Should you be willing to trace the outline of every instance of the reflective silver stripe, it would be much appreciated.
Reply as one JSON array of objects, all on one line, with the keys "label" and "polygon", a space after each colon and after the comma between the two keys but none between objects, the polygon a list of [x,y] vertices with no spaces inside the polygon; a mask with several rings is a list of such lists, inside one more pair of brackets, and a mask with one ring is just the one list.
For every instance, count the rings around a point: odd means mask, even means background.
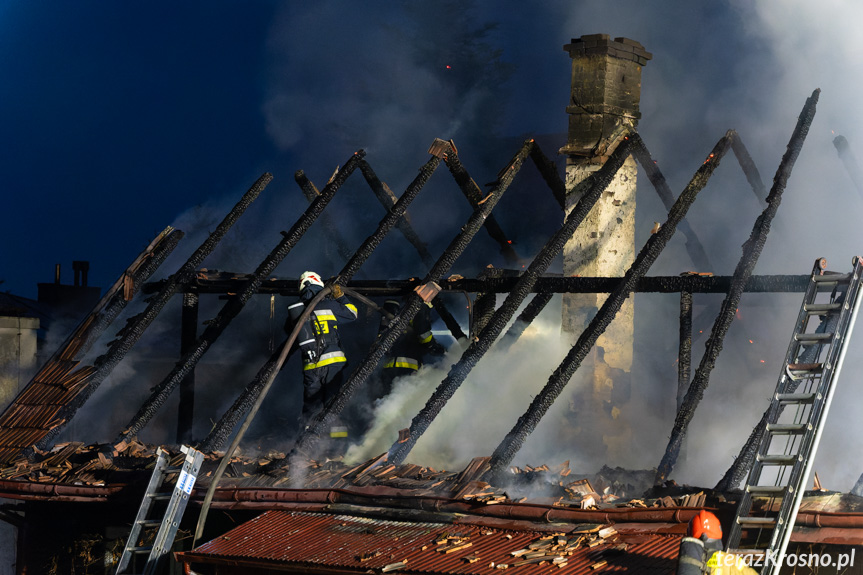
[{"label": "reflective silver stripe", "polygon": [[311,343],[315,343],[315,339],[312,338],[301,342],[297,345],[300,346],[302,346]]},{"label": "reflective silver stripe", "polygon": [[299,302],[289,306],[288,307],[289,310],[292,309],[296,307],[300,307],[300,306],[304,307],[305,304],[303,302]]},{"label": "reflective silver stripe", "polygon": [[418,336],[418,340],[423,344],[427,343],[431,341],[433,337],[432,331],[428,331]]},{"label": "reflective silver stripe", "polygon": [[335,321],[336,317],[331,310],[315,310],[313,313],[319,321]]}]

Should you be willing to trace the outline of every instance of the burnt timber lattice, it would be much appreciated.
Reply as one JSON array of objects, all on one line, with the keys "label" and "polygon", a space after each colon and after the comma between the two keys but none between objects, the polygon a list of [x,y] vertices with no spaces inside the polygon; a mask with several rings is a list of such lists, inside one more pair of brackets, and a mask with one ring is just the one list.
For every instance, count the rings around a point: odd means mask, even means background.
[{"label": "burnt timber lattice", "polygon": [[[259,293],[292,294],[291,282],[266,279],[276,265],[286,257],[325,209],[329,201],[357,168],[388,213],[376,230],[352,255],[343,237],[337,240],[339,252],[349,263],[329,284],[345,286],[367,295],[412,294],[416,286],[437,282],[442,290],[508,292],[507,303],[495,310],[488,322],[451,373],[441,397],[449,396],[496,340],[527,295],[536,294],[533,305],[520,316],[522,328],[533,320],[552,294],[585,291],[619,293],[622,298],[634,291],[673,291],[683,293],[765,291],[802,291],[803,276],[751,276],[761,248],[745,250],[738,267],[748,268],[748,273],[737,273],[732,277],[643,277],[646,268],[624,278],[560,278],[544,276],[550,262],[592,206],[589,199],[578,205],[524,273],[497,278],[445,280],[446,275],[481,227],[485,227],[507,254],[512,248],[499,226],[490,225],[492,210],[527,160],[532,160],[559,205],[564,188],[562,180],[534,140],[528,140],[498,176],[489,194],[482,196],[451,143],[438,140],[432,147],[433,157],[402,197],[396,200],[366,162],[363,151],[355,153],[320,192],[301,171],[295,178],[311,205],[253,274],[241,275],[233,280],[198,278],[192,272],[206,256],[192,259],[167,281],[145,286],[145,292],[160,294],[173,293],[232,293],[215,323],[211,323],[120,434],[118,440],[131,438],[140,431],[207,350],[252,296]],[[473,207],[474,212],[438,260],[432,262],[406,216],[407,198],[418,194],[441,160]],[[31,456],[45,449],[88,397],[65,386],[63,398],[49,400],[62,417],[51,416],[48,430],[44,421],[33,425],[45,407],[33,393],[36,377],[0,417],[0,459],[8,463],[25,453]],[[344,407],[351,395],[366,382],[372,371],[424,301],[417,295],[410,295],[407,303],[386,332],[350,375],[343,389],[296,444],[295,454],[314,449],[318,434]],[[422,281],[352,281],[352,277],[394,226],[411,242],[430,271]],[[599,195],[616,172],[615,166],[631,154],[641,164],[666,207],[673,211],[673,195],[639,135],[633,130],[599,171],[580,185],[586,196]],[[779,205],[765,191],[758,172],[738,135],[731,131],[721,139],[721,149],[710,156],[694,178],[693,193],[706,184],[723,153],[732,150],[756,196],[773,215]],[[654,260],[676,227],[685,234],[687,250],[696,267],[709,266],[706,251],[682,212],[664,235],[645,246]],[[203,445],[214,450],[221,446],[256,394],[254,380],[220,423]],[[396,461],[403,458],[442,405],[435,398],[433,407],[422,414],[407,443],[393,449],[391,455]],[[806,104],[790,147],[799,151],[817,102],[817,90]],[[118,337],[135,332],[135,341],[159,311],[151,311],[146,318],[134,317]],[[771,194],[780,193],[794,163],[783,160]],[[515,444],[503,448],[494,459],[496,470],[502,469],[519,447]],[[718,354],[727,324],[711,340]],[[57,353],[66,356],[80,341],[72,341]],[[568,367],[560,371],[561,389],[568,381]],[[765,233],[770,224],[763,214],[758,220]],[[669,473],[674,461],[663,463],[662,477]],[[262,367],[255,381],[266,377],[268,363]],[[705,385],[709,372],[699,377],[699,385]],[[265,177],[252,187],[263,189]],[[103,364],[80,368],[95,370]],[[685,425],[675,433],[685,435]],[[510,342],[519,331],[511,330]],[[753,243],[763,246],[763,237]]]}]

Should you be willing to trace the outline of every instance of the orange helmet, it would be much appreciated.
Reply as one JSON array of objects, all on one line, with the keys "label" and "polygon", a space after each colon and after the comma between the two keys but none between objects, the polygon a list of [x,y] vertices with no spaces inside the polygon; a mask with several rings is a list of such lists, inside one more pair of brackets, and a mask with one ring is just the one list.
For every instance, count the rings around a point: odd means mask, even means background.
[{"label": "orange helmet", "polygon": [[703,535],[710,539],[722,539],[722,531],[719,520],[713,513],[703,510],[702,509],[689,523],[687,531],[688,536],[700,539]]}]

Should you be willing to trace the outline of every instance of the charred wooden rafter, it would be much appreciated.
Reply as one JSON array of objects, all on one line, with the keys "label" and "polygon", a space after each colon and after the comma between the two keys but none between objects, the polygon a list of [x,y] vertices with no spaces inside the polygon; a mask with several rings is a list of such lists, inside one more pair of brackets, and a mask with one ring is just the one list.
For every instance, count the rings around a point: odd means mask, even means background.
[{"label": "charred wooden rafter", "polygon": [[752,272],[764,246],[771,223],[777,211],[791,171],[803,145],[814,115],[820,91],[816,89],[806,102],[776,173],[773,185],[767,199],[767,206],[757,219],[749,238],[743,247],[742,256],[735,269],[731,285],[711,331],[704,354],[677,415],[665,453],[658,468],[655,481],[659,485],[666,480],[673,469],[689,424],[708,385],[710,373],[722,348],[724,338],[732,322],[746,283]]},{"label": "charred wooden rafter", "polygon": [[344,182],[356,167],[364,152],[360,150],[354,154],[315,200],[295,223],[288,232],[283,232],[283,238],[260,264],[241,290],[227,301],[215,318],[208,323],[207,327],[187,353],[182,356],[174,368],[155,388],[153,393],[141,407],[119,436],[118,441],[132,438],[145,426],[167,399],[171,393],[203,356],[236,316],[241,312],[247,302],[258,290],[261,283],[278,265],[296,245],[305,233],[311,226]]},{"label": "charred wooden rafter", "polygon": [[535,320],[545,307],[551,300],[554,294],[547,292],[540,292],[535,295],[519,315],[506,333],[502,336],[498,345],[502,351],[506,350],[519,339],[529,325]]},{"label": "charred wooden rafter", "polygon": [[759,172],[747,149],[738,134],[732,142],[732,149],[744,174],[752,189],[755,195],[764,207],[767,203],[767,190],[762,180]]},{"label": "charred wooden rafter", "polygon": [[[361,172],[382,206],[387,210],[391,210],[397,201],[389,187],[379,179],[369,164],[364,161],[360,165]],[[429,268],[434,265],[434,259],[426,246],[414,229],[410,220],[409,214],[405,212],[397,224],[400,231],[416,250],[425,266]],[[457,321],[441,300],[435,299],[432,304],[440,317],[455,339],[464,339],[466,336]]]},{"label": "charred wooden rafter", "polygon": [[[28,457],[34,453],[32,446],[51,434],[54,427],[65,420],[63,404],[70,396],[74,397],[87,384],[94,372],[92,365],[75,370],[84,354],[139,290],[145,280],[150,277],[174,249],[182,237],[182,232],[169,227],[157,236],[133,262],[96,305],[91,313],[84,319],[4,411],[0,418],[0,462],[8,462],[18,456],[24,448]],[[34,411],[39,411],[42,419],[36,422],[31,419]]]},{"label": "charred wooden rafter", "polygon": [[[682,291],[693,293],[727,293],[733,276],[690,275],[686,276],[650,276],[639,279],[634,291],[648,293],[678,293]],[[610,293],[620,278],[608,277],[574,277],[544,276],[537,279],[531,293]],[[504,270],[504,276],[499,278],[466,278],[450,279],[440,283],[443,292],[493,293],[510,293],[519,281],[521,272]],[[764,293],[799,293],[805,291],[809,279],[809,275],[789,274],[772,275],[752,275],[746,283],[745,291]],[[369,297],[389,297],[409,294],[422,283],[419,278],[400,280],[352,280],[344,285]],[[185,286],[185,291],[191,293],[224,295],[237,292],[246,279],[214,279],[201,272],[197,278]],[[258,293],[268,295],[299,296],[295,279],[285,280],[270,279],[260,286]],[[163,286],[164,282],[153,282],[145,285],[143,291],[147,293]]]},{"label": "charred wooden rafter", "polygon": [[618,147],[602,168],[580,183],[575,193],[581,198],[567,217],[563,226],[553,235],[535,258],[480,334],[453,366],[422,409],[412,420],[408,439],[400,444],[397,440],[389,450],[390,460],[401,463],[417,441],[428,428],[476,364],[490,348],[523,301],[532,290],[540,275],[547,270],[552,261],[588,214],[630,154],[633,147],[641,143],[641,139],[634,135]]},{"label": "charred wooden rafter", "polygon": [[834,138],[833,143],[846,170],[860,196],[863,197],[863,174],[846,138],[840,135]]},{"label": "charred wooden rafter", "polygon": [[109,344],[107,352],[95,360],[93,366],[95,370],[87,386],[62,409],[63,422],[53,429],[37,446],[41,449],[45,449],[53,438],[84,404],[134,345],[180,287],[192,279],[197,268],[214,249],[239,218],[272,180],[272,175],[266,172],[256,181],[207,238],[194,252],[177,272],[170,277],[156,296],[150,299],[146,309],[127,321],[127,325],[118,333],[117,338]]},{"label": "charred wooden rafter", "polygon": [[[420,295],[414,291],[399,312],[390,322],[389,326],[374,343],[368,355],[352,373],[337,394],[312,422],[309,428],[300,437],[290,455],[274,466],[286,465],[295,455],[312,450],[319,440],[320,434],[344,408],[355,391],[365,383],[381,360],[425,303]],[[440,282],[482,226],[520,169],[535,143],[528,140],[499,175],[499,179],[483,202],[479,203],[467,222],[436,262],[423,281],[424,285]],[[457,182],[472,181],[453,150],[449,150],[444,160]]]},{"label": "charred wooden rafter", "polygon": [[[189,372],[180,385],[180,393],[178,411],[177,442],[182,445],[191,441],[194,418],[195,380],[195,370]],[[193,347],[197,337],[199,310],[199,295],[192,293],[184,293],[183,298],[181,316],[181,331],[180,354],[185,354]]]},{"label": "charred wooden rafter", "polygon": [[599,337],[606,329],[631,293],[639,277],[644,276],[672,237],[678,225],[730,147],[733,131],[729,131],[717,144],[670,209],[666,222],[647,241],[622,279],[618,281],[617,287],[611,292],[594,317],[540,392],[535,396],[528,409],[520,418],[492,455],[490,474],[497,476],[504,472],[527,437],[534,429],[570,380]]},{"label": "charred wooden rafter", "polygon": [[[484,196],[480,188],[461,165],[454,147],[447,151],[443,151],[441,155],[446,159],[454,156],[455,162],[449,167],[458,166],[460,169],[453,170],[452,174],[462,192],[475,210],[490,196]],[[510,242],[492,214],[489,213],[486,220],[483,224],[489,234],[499,245],[504,259],[511,264],[519,263],[519,259]],[[497,176],[496,185],[500,182],[506,170],[511,169],[509,165]],[[535,142],[531,141],[531,147],[535,147]]]},{"label": "charred wooden rafter", "polygon": [[680,291],[680,300],[679,335],[678,371],[678,386],[676,402],[676,408],[679,409],[683,402],[683,399],[689,386],[691,374],[692,323],[692,293],[688,291]]},{"label": "charred wooden rafter", "polygon": [[[344,238],[328,213],[324,212],[320,217],[321,224],[325,230],[327,238],[334,242],[338,253],[344,260],[349,259],[352,253],[352,249]],[[308,202],[311,203],[320,195],[320,192],[307,176],[303,170],[298,170],[295,174],[295,180],[301,189]]]},{"label": "charred wooden rafter", "polygon": [[[666,210],[670,210],[674,202],[674,196],[664,176],[659,169],[657,164],[644,146],[635,151],[633,155],[643,168],[649,180],[655,189]],[[687,220],[683,219],[680,223],[679,228],[686,238],[685,245],[690,258],[695,266],[705,271],[714,269],[712,264],[701,242]]]},{"label": "charred wooden rafter", "polygon": [[[389,209],[373,234],[368,237],[349,260],[339,274],[328,284],[333,285],[343,285],[349,281],[397,223],[402,221],[408,207],[421,191],[440,163],[440,158],[432,156],[420,170],[418,174],[395,204]],[[255,377],[245,388],[228,411],[221,417],[219,422],[204,441],[202,445],[209,446],[221,445],[226,441],[235,425],[251,408],[271,377],[278,364],[278,356],[270,358],[258,372]]]}]

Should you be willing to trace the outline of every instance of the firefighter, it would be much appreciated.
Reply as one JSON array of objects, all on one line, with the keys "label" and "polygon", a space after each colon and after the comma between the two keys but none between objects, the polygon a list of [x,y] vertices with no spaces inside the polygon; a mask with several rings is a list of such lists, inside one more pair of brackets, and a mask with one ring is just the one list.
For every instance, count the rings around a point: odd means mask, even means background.
[{"label": "firefighter", "polygon": [[[397,377],[415,374],[423,364],[424,356],[442,357],[446,351],[444,347],[434,339],[431,328],[430,303],[422,306],[410,324],[409,328],[396,341],[390,350],[389,355],[386,359],[383,366],[380,388],[376,395],[376,400],[389,395],[392,391],[394,381]],[[400,310],[400,303],[395,300],[387,300],[384,305],[384,310],[394,315]],[[382,314],[379,329],[379,336],[386,330],[391,320],[386,314]]]},{"label": "firefighter", "polygon": [[[319,302],[306,322],[302,326],[297,339],[303,362],[303,390],[304,398],[301,419],[301,429],[305,429],[312,419],[337,392],[342,384],[342,372],[348,360],[341,348],[338,326],[342,323],[351,322],[357,318],[357,307],[345,296],[339,285],[333,285],[331,293]],[[291,333],[309,301],[323,289],[324,284],[320,276],[314,272],[306,271],[299,278],[300,301],[288,307],[289,316],[285,326],[286,332]]]},{"label": "firefighter", "polygon": [[743,559],[722,551],[722,531],[720,523],[717,517],[709,511],[701,510],[689,523],[687,527],[687,536],[682,539],[678,559],[678,575],[757,575],[756,571],[747,565]]}]

